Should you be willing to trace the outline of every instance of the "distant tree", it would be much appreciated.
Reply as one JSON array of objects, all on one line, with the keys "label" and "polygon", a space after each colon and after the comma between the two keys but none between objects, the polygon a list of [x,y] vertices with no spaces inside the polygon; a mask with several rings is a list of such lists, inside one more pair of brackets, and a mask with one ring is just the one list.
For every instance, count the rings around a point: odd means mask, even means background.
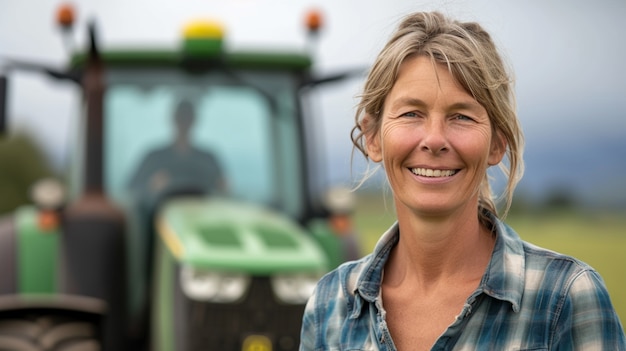
[{"label": "distant tree", "polygon": [[22,133],[17,133],[9,136],[0,136],[0,214],[11,211],[19,206],[30,202],[29,190],[35,181],[45,177],[54,176],[54,173],[48,161],[40,148],[29,135]]},{"label": "distant tree", "polygon": [[556,186],[548,190],[547,194],[544,199],[543,207],[548,210],[569,210],[573,209],[577,207],[577,201],[575,193],[573,189],[569,187],[563,186]]}]

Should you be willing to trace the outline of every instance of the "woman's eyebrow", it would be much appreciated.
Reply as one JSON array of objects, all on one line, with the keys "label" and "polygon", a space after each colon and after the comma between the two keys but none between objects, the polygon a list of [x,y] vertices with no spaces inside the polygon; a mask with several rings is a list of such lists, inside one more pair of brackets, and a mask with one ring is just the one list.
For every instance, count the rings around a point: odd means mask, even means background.
[{"label": "woman's eyebrow", "polygon": [[484,108],[481,104],[474,100],[470,100],[472,101],[462,101],[451,104],[448,109],[451,110],[470,110],[474,111],[479,110],[483,110]]},{"label": "woman's eyebrow", "polygon": [[390,106],[392,108],[397,108],[401,106],[427,106],[427,104],[422,100],[418,98],[405,96],[394,100]]}]

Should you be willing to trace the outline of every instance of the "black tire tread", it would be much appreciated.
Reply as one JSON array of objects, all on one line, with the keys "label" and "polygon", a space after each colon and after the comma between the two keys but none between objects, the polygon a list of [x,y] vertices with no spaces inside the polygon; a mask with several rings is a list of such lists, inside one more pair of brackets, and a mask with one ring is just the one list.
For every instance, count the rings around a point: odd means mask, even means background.
[{"label": "black tire tread", "polygon": [[76,351],[80,350],[91,351],[97,351],[101,350],[100,344],[97,340],[97,333],[93,324],[88,322],[72,320],[61,316],[47,315],[42,315],[38,316],[30,316],[23,319],[0,320],[0,351]]}]

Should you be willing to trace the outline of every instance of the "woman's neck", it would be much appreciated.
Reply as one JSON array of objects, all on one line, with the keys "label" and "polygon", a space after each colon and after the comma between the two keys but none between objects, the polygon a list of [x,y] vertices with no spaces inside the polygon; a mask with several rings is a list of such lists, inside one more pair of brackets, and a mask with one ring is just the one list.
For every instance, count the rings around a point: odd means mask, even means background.
[{"label": "woman's neck", "polygon": [[495,238],[488,229],[481,225],[478,216],[478,211],[477,207],[463,210],[447,216],[424,216],[400,209],[398,213],[400,236],[398,245],[394,248],[386,267],[385,282],[392,285],[410,283],[426,289],[451,280],[473,280],[480,279],[491,256],[495,242]]}]

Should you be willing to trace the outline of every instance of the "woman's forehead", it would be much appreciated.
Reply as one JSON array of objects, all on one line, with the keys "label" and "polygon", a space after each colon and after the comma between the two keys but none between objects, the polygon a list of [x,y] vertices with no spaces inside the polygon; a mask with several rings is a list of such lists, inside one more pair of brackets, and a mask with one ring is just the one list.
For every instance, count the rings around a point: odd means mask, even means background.
[{"label": "woman's forehead", "polygon": [[425,56],[418,56],[407,59],[403,62],[399,70],[395,81],[390,91],[385,99],[385,105],[390,107],[396,104],[425,105],[436,99],[443,99],[451,104],[468,106],[473,105],[480,105],[476,100],[459,82],[450,71],[446,65],[435,61]]}]

